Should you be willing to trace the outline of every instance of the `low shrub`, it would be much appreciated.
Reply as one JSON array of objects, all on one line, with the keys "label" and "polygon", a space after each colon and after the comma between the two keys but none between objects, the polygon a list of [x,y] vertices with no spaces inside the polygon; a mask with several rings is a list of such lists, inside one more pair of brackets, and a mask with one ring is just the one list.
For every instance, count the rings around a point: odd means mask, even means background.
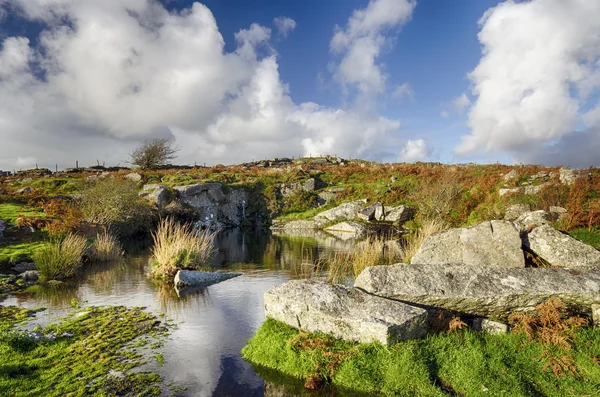
[{"label": "low shrub", "polygon": [[72,276],[81,263],[82,259],[87,247],[87,241],[84,237],[69,233],[62,239],[53,241],[49,244],[42,247],[33,253],[33,259],[42,280],[49,280],[65,278]]},{"label": "low shrub", "polygon": [[211,232],[207,230],[196,233],[189,224],[182,224],[178,223],[171,218],[165,218],[160,223],[156,232],[152,234],[154,244],[152,250],[152,255],[153,265],[152,276],[159,278],[172,278],[179,269],[194,268],[198,268],[208,265],[211,258],[215,252],[215,245],[214,243],[216,232]]},{"label": "low shrub", "polygon": [[116,236],[107,231],[102,232],[97,234],[93,244],[91,253],[92,259],[99,262],[116,261],[123,255],[123,249]]}]

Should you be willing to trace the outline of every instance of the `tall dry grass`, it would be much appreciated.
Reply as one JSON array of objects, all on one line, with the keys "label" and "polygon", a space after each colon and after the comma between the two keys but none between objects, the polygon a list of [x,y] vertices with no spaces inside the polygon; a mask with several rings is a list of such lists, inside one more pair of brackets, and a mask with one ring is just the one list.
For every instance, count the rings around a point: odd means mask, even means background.
[{"label": "tall dry grass", "polygon": [[411,260],[417,252],[425,240],[432,235],[448,229],[449,225],[446,221],[440,218],[427,218],[423,220],[419,229],[405,237],[405,242],[401,258],[401,262],[406,263],[410,263]]},{"label": "tall dry grass", "polygon": [[49,244],[40,249],[33,254],[33,259],[42,280],[51,280],[65,278],[72,276],[81,263],[84,254],[87,248],[87,242],[86,238],[69,232],[63,239],[53,241]]},{"label": "tall dry grass", "polygon": [[104,262],[115,261],[122,257],[123,253],[122,247],[117,237],[111,233],[105,230],[105,231],[98,233],[92,247],[92,257],[95,261]]},{"label": "tall dry grass", "polygon": [[166,218],[161,221],[156,232],[152,234],[154,245],[152,251],[153,270],[152,271],[153,276],[159,278],[172,278],[179,269],[190,268],[198,268],[208,265],[211,258],[216,253],[215,242],[216,232],[204,231],[195,233],[191,225],[178,223],[171,218]]}]

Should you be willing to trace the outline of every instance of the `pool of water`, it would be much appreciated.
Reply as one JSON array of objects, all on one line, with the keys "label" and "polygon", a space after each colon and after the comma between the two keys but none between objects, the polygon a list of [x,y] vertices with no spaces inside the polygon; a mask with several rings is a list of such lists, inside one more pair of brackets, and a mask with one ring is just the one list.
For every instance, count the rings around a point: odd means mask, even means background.
[{"label": "pool of water", "polygon": [[[289,236],[252,236],[239,233],[229,233],[218,236],[218,251],[212,266],[237,272],[243,275],[180,297],[170,284],[156,282],[146,277],[150,270],[147,252],[127,256],[122,262],[99,266],[91,264],[85,268],[84,274],[72,283],[40,288],[35,292],[8,297],[1,304],[28,307],[45,306],[48,310],[38,314],[38,322],[45,323],[70,312],[73,298],[86,305],[112,305],[143,306],[157,314],[164,314],[178,324],[161,350],[166,361],[165,365],[150,364],[151,369],[162,375],[165,379],[188,389],[175,395],[188,396],[284,396],[308,395],[297,382],[259,370],[262,376],[248,363],[241,358],[240,351],[264,321],[263,296],[267,289],[293,278],[304,278],[313,271],[313,262],[330,251],[343,251],[352,247],[353,241],[342,241],[326,235],[316,235],[311,237]],[[326,395],[342,395],[334,390],[328,390]]]}]

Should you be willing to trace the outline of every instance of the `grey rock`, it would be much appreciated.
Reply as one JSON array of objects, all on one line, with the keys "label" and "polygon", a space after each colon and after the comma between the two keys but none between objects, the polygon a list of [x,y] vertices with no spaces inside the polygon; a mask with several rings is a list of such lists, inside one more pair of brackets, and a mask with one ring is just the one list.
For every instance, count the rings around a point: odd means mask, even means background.
[{"label": "grey rock", "polygon": [[524,241],[525,245],[535,253],[554,267],[577,268],[585,268],[600,269],[600,251],[561,232],[548,225],[544,225],[536,228],[528,234]]},{"label": "grey rock", "polygon": [[508,207],[506,209],[504,217],[504,220],[513,221],[515,220],[525,213],[532,211],[529,204],[516,204]]},{"label": "grey rock", "polygon": [[359,218],[366,221],[372,221],[376,219],[375,213],[376,215],[377,208],[383,208],[382,204],[378,202],[376,202],[366,207],[360,211],[358,213],[358,218]]},{"label": "grey rock", "polygon": [[17,194],[28,194],[32,192],[32,188],[30,187],[25,187],[16,191]]},{"label": "grey rock", "polygon": [[525,186],[521,188],[521,189],[524,194],[533,195],[538,194],[546,185],[547,187],[547,183],[544,183],[544,184],[532,186]]},{"label": "grey rock", "polygon": [[536,226],[547,225],[552,222],[558,219],[557,213],[550,213],[546,211],[542,210],[538,210],[525,213],[518,217],[515,223],[521,231],[529,231]]},{"label": "grey rock", "polygon": [[351,234],[353,238],[360,238],[364,237],[367,233],[367,229],[361,224],[357,222],[346,221],[328,227],[323,230],[330,232],[341,232],[347,234]]},{"label": "grey rock", "polygon": [[21,262],[12,267],[12,270],[19,274],[28,271],[37,269],[34,263],[32,262]]},{"label": "grey rock", "polygon": [[310,220],[295,220],[297,221],[293,221],[285,223],[281,228],[285,231],[300,230],[312,230],[316,229],[316,225],[314,221]]},{"label": "grey rock", "polygon": [[133,172],[132,173],[126,174],[124,177],[124,178],[134,182],[140,182],[142,179],[142,175],[138,174],[140,173]]},{"label": "grey rock", "polygon": [[321,225],[328,222],[337,222],[347,220],[352,220],[358,217],[358,213],[364,208],[365,202],[361,200],[362,201],[355,201],[341,204],[338,206],[329,210],[324,211],[316,215],[314,218],[318,225],[321,224]]},{"label": "grey rock", "polygon": [[302,186],[303,190],[308,192],[317,190],[316,189],[318,184],[316,179],[314,178],[309,178],[304,182]]},{"label": "grey rock", "polygon": [[495,321],[489,319],[483,318],[477,318],[473,320],[473,327],[472,325],[473,330],[497,335],[500,334],[504,334],[508,333],[509,329],[508,325],[504,323]]},{"label": "grey rock", "polygon": [[593,326],[596,327],[600,327],[600,304],[594,304],[591,306],[592,314],[592,318]]},{"label": "grey rock", "polygon": [[562,184],[571,185],[580,177],[580,173],[578,170],[574,170],[567,168],[562,167],[564,168],[560,168],[559,173],[559,179]]},{"label": "grey rock", "polygon": [[558,220],[562,219],[567,216],[568,212],[568,210],[562,207],[554,206],[550,206],[549,208],[549,212],[553,214],[557,217]]},{"label": "grey rock", "polygon": [[405,302],[457,311],[461,313],[504,320],[513,312],[533,310],[537,305],[552,297],[557,297],[563,300],[572,312],[591,315],[591,305],[600,303],[600,272],[595,270],[583,270],[575,271],[567,269],[531,268],[518,269],[481,267],[467,267],[460,265],[448,265],[444,267],[429,264],[421,265],[399,265],[377,266],[366,268],[355,280],[354,286],[372,294]]},{"label": "grey rock", "polygon": [[414,207],[401,205],[396,207],[385,207],[385,211],[384,220],[402,224],[407,221],[412,219],[417,213],[417,209]]},{"label": "grey rock", "polygon": [[341,339],[362,342],[380,342],[384,344],[390,344],[396,341],[418,338],[424,336],[426,329],[427,312],[420,308],[370,295],[353,288],[308,280],[292,280],[268,290],[264,296],[265,315],[269,317],[300,329],[312,332],[323,332]]},{"label": "grey rock", "polygon": [[148,184],[143,186],[143,192],[141,192],[145,199],[149,201],[157,204],[157,206],[161,207],[169,204],[171,195],[167,187],[162,185],[154,184]]},{"label": "grey rock", "polygon": [[317,202],[319,206],[323,206],[326,205],[333,200],[337,199],[337,194],[332,192],[324,191],[326,192],[319,192],[317,195]]},{"label": "grey rock", "polygon": [[518,174],[516,170],[511,170],[510,172],[503,176],[503,180],[505,181],[509,181],[514,179],[518,177]]},{"label": "grey rock", "polygon": [[467,228],[451,229],[428,237],[410,262],[417,264],[430,264],[434,265],[457,264],[469,266],[477,266],[515,268],[523,268],[525,264],[524,256],[521,248],[522,244],[519,232],[512,222],[495,220],[483,222],[472,227]]},{"label": "grey rock", "polygon": [[20,274],[19,277],[23,279],[25,281],[37,281],[39,278],[39,272],[36,270],[29,270]]},{"label": "grey rock", "polygon": [[180,289],[186,287],[209,286],[241,275],[242,274],[232,273],[206,272],[187,270],[179,270],[176,275],[174,281],[175,287]]},{"label": "grey rock", "polygon": [[499,189],[499,196],[501,196],[501,197],[507,194],[517,193],[521,190],[520,189],[519,187],[514,187],[512,188],[503,188]]}]

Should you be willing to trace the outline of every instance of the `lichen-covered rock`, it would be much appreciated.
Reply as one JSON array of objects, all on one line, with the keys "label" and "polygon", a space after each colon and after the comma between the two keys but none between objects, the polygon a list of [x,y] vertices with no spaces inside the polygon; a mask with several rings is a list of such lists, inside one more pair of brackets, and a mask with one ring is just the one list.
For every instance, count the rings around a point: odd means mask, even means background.
[{"label": "lichen-covered rock", "polygon": [[297,220],[293,221],[287,222],[282,225],[279,228],[286,232],[297,230],[312,230],[316,229],[316,225],[314,221],[312,220]]},{"label": "lichen-covered rock", "polygon": [[174,281],[175,287],[181,289],[181,288],[192,287],[207,286],[221,282],[241,275],[242,274],[232,273],[208,272],[185,270],[179,270],[176,275]]},{"label": "lichen-covered rock", "polygon": [[515,220],[515,223],[521,231],[529,231],[534,228],[538,226],[547,225],[551,222],[558,220],[558,216],[556,213],[552,213],[542,210],[538,210],[524,213]]},{"label": "lichen-covered rock", "polygon": [[[360,211],[358,213],[358,217],[363,220],[368,221],[372,221],[376,219],[376,213],[378,209],[383,208],[383,206],[380,202],[376,202],[366,207]],[[383,212],[382,209],[381,212]]]},{"label": "lichen-covered rock", "polygon": [[371,342],[376,341],[387,345],[396,341],[422,337],[426,332],[427,312],[420,308],[370,295],[353,288],[308,280],[292,280],[268,290],[264,296],[265,314],[269,317],[300,329],[312,332],[323,332],[341,339],[362,342]]},{"label": "lichen-covered rock", "polygon": [[124,178],[134,182],[139,182],[142,180],[142,176],[138,173],[134,172],[127,174],[124,177]]},{"label": "lichen-covered rock", "polygon": [[496,335],[500,334],[504,334],[508,333],[509,329],[508,325],[504,323],[484,318],[477,318],[473,320],[473,324],[472,328],[476,331],[485,332]]},{"label": "lichen-covered rock", "polygon": [[322,225],[329,222],[338,222],[346,220],[352,220],[358,217],[358,213],[364,208],[365,202],[361,200],[362,201],[355,201],[341,204],[338,206],[329,210],[324,211],[318,214],[313,218],[318,225]]},{"label": "lichen-covered rock", "polygon": [[143,191],[139,193],[147,200],[154,203],[158,206],[161,207],[169,204],[171,198],[171,194],[166,186],[155,184],[148,184],[143,186]]},{"label": "lichen-covered rock", "polygon": [[400,205],[402,206],[392,207],[386,206],[384,215],[382,220],[388,221],[401,224],[410,220],[416,215],[417,211],[415,207]]},{"label": "lichen-covered rock", "polygon": [[361,238],[365,236],[368,230],[361,224],[357,222],[345,221],[347,222],[342,222],[328,227],[323,230],[330,232],[339,232],[347,234],[351,234],[353,238]]},{"label": "lichen-covered rock", "polygon": [[523,268],[525,264],[520,233],[512,223],[507,221],[487,221],[471,227],[465,228],[451,229],[434,235],[427,238],[412,259],[411,262],[417,264],[443,265],[448,264],[460,264],[470,266],[479,266],[513,268]]},{"label": "lichen-covered rock", "polygon": [[572,185],[580,176],[580,172],[577,170],[575,170],[567,168],[561,168],[559,171],[559,179],[561,183],[568,185]]},{"label": "lichen-covered rock", "polygon": [[522,215],[531,211],[531,208],[529,204],[516,204],[510,206],[506,208],[504,218],[504,220],[513,221],[517,219]]},{"label": "lichen-covered rock", "polygon": [[372,294],[405,302],[440,308],[483,317],[491,317],[504,320],[513,312],[534,310],[535,306],[554,296],[562,299],[572,312],[591,315],[591,305],[600,303],[600,271],[594,270],[583,271],[581,270],[538,268],[508,269],[484,267],[467,267],[459,265],[450,265],[443,267],[436,265],[399,265],[377,266],[366,268],[355,280],[354,286]]},{"label": "lichen-covered rock", "polygon": [[600,251],[561,232],[548,225],[544,225],[534,229],[529,233],[524,241],[525,245],[532,251],[546,261],[553,267],[578,268],[587,268],[600,269]]}]

